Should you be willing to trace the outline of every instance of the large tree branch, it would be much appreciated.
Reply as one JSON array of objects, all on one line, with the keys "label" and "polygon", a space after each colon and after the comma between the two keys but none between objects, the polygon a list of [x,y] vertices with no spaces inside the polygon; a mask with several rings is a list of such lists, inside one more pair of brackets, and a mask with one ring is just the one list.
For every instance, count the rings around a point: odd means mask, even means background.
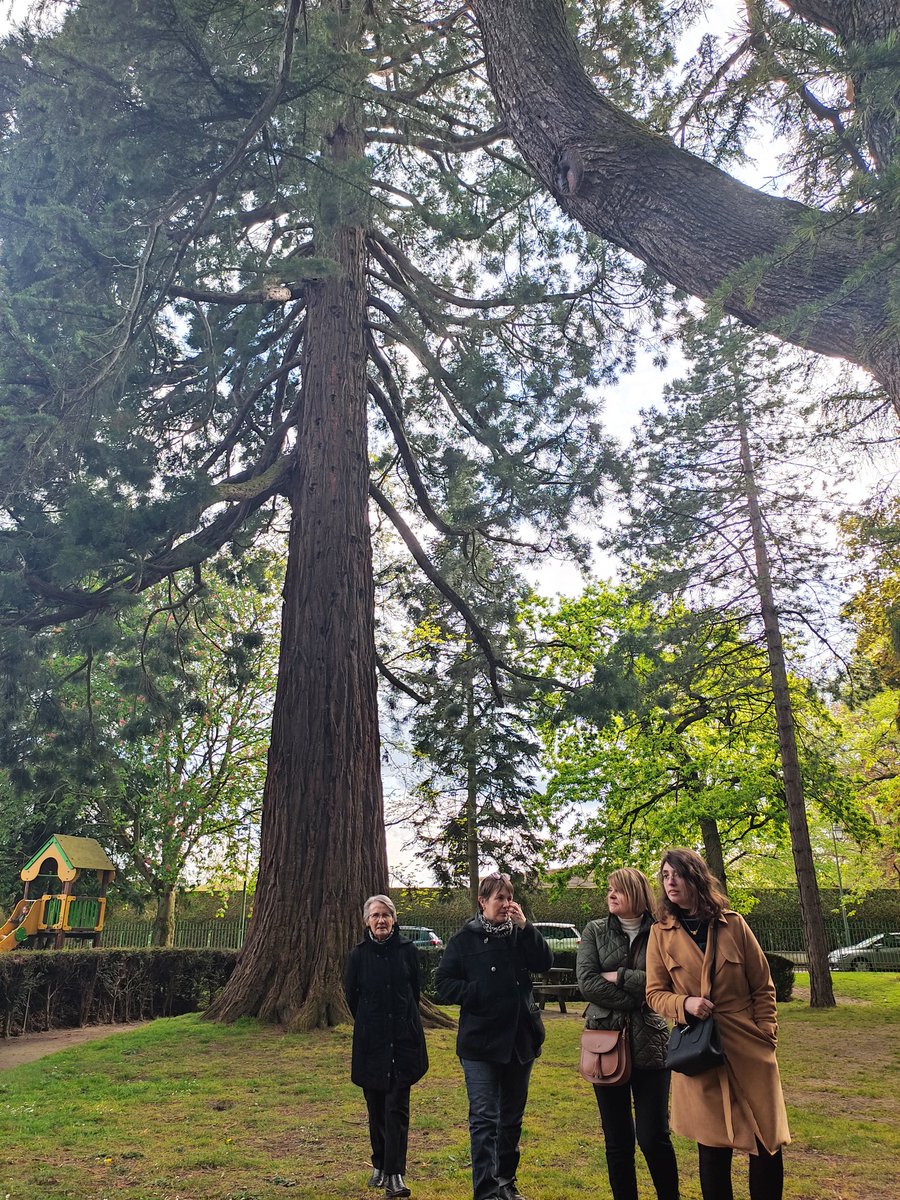
[{"label": "large tree branch", "polygon": [[715,299],[746,324],[763,328],[795,344],[860,364],[887,388],[900,412],[900,343],[890,297],[900,289],[900,269],[890,238],[883,240],[874,217],[822,211],[755,190],[661,136],[610,103],[590,81],[579,60],[576,44],[566,25],[562,0],[473,0],[485,46],[491,84],[509,132],[540,180],[556,197],[564,211],[587,228],[637,256],[673,284],[705,299]]},{"label": "large tree branch", "polygon": [[179,571],[195,567],[213,555],[227,543],[252,513],[283,489],[294,462],[292,454],[286,454],[255,477],[249,470],[213,486],[196,513],[197,518],[209,507],[224,502],[226,506],[202,529],[157,554],[123,570],[93,589],[61,588],[42,578],[34,572],[26,571],[23,576],[31,592],[42,600],[29,613],[16,610],[0,613],[0,624],[17,625],[34,632],[53,625],[82,617],[120,604],[125,596],[142,592]]},{"label": "large tree branch", "polygon": [[400,535],[419,567],[431,582],[445,597],[463,618],[473,641],[481,650],[487,663],[492,689],[498,701],[502,704],[502,694],[499,683],[498,672],[502,665],[497,658],[490,639],[469,605],[444,578],[431,561],[413,532],[396,508],[374,483],[369,484],[369,493]]}]

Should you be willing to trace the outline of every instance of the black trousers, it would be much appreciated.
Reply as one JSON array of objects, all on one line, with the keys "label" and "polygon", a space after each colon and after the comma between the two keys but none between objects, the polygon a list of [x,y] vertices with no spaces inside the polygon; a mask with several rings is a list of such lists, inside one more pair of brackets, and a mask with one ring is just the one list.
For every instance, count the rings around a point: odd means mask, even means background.
[{"label": "black trousers", "polygon": [[612,1086],[594,1086],[604,1135],[608,1172],[613,1200],[639,1200],[635,1168],[635,1142],[640,1145],[653,1181],[658,1200],[678,1200],[679,1191],[677,1163],[669,1132],[668,1111],[670,1073],[666,1070],[633,1068],[630,1080],[624,1084]]},{"label": "black trousers", "polygon": [[363,1089],[367,1105],[373,1168],[380,1169],[387,1174],[404,1174],[406,1170],[410,1104],[410,1087],[393,1087],[387,1091]]},{"label": "black trousers", "polygon": [[[731,1172],[733,1152],[730,1148],[714,1147],[698,1144],[700,1181],[703,1200],[733,1200]],[[783,1156],[780,1148],[771,1156],[757,1141],[757,1155],[749,1155],[749,1188],[750,1200],[782,1200],[783,1188]]]}]

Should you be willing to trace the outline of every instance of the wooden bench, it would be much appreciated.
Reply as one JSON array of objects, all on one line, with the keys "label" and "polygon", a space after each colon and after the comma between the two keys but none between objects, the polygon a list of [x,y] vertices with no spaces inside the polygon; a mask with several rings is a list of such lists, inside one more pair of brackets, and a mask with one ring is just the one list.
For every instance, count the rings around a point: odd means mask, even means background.
[{"label": "wooden bench", "polygon": [[579,985],[574,981],[574,971],[564,968],[552,968],[546,974],[536,977],[533,988],[540,1009],[543,1010],[548,999],[556,1001],[562,1014],[567,1014],[566,1001],[580,999]]}]

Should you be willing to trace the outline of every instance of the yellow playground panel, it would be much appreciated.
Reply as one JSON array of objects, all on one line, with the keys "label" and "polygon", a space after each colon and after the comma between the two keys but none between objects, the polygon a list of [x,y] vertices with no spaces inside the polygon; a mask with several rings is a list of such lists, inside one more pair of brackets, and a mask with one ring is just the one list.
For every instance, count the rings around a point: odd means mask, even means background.
[{"label": "yellow playground panel", "polygon": [[52,944],[59,950],[67,938],[90,939],[98,946],[105,916],[107,890],[116,869],[97,840],[55,833],[19,873],[25,884],[23,897],[0,930],[0,952],[16,949],[32,937],[43,944]]}]

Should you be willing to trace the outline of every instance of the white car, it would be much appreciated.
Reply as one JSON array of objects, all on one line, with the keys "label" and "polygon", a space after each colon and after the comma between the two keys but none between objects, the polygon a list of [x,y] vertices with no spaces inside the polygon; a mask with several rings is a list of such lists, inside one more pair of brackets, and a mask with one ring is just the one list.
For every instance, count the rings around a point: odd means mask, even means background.
[{"label": "white car", "polygon": [[425,927],[400,926],[400,934],[412,941],[419,949],[442,949],[444,945],[443,941],[433,929]]},{"label": "white car", "polygon": [[533,923],[538,932],[546,939],[551,950],[555,952],[562,951],[576,951],[581,941],[581,934],[574,925],[565,923],[537,921]]}]

